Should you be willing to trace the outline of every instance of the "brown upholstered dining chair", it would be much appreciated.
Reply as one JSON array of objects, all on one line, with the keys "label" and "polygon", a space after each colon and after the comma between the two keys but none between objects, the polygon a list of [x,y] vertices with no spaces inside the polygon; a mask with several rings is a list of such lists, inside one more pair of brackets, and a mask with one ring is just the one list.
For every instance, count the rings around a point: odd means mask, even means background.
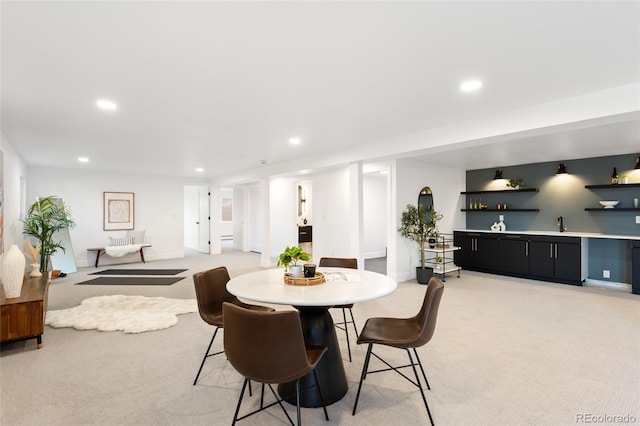
[{"label": "brown upholstered dining chair", "polygon": [[198,307],[201,318],[207,323],[215,327],[213,335],[201,363],[193,384],[195,386],[207,358],[216,355],[223,353],[224,351],[210,353],[211,348],[215,339],[218,330],[223,327],[223,314],[222,303],[229,302],[250,309],[262,311],[273,311],[273,309],[267,307],[247,304],[240,301],[233,295],[227,291],[226,285],[230,278],[226,267],[223,266],[201,272],[195,273],[193,276]]},{"label": "brown upholstered dining chair", "polygon": [[[432,277],[428,283],[422,307],[416,316],[409,318],[369,318],[361,332],[357,344],[369,344],[363,367],[352,415],[355,415],[362,384],[367,375],[373,373],[393,370],[419,388],[432,426],[434,422],[416,369],[416,363],[420,368],[427,388],[431,389],[416,349],[428,343],[431,339],[435,329],[439,305],[445,287],[439,279]],[[407,350],[409,364],[401,366],[393,366],[371,351],[374,344],[378,344]],[[369,363],[372,354],[390,368],[369,371]],[[412,367],[415,378],[415,382],[398,369]],[[413,360],[410,349],[413,349],[416,361]]]},{"label": "brown upholstered dining chair", "polygon": [[[298,312],[293,310],[270,312],[264,312],[248,310],[230,303],[223,303],[223,312],[225,319],[224,348],[228,360],[241,375],[245,377],[232,423],[250,416],[278,403],[293,426],[293,421],[282,404],[282,400],[271,385],[296,381],[297,425],[301,425],[300,406],[300,378],[313,371],[314,376],[324,411],[326,422],[329,419],[315,369],[315,367],[328,348],[321,346],[305,345],[301,322]],[[238,418],[245,390],[250,381],[262,383],[262,394],[260,408]],[[266,383],[277,401],[264,407],[264,387]]]},{"label": "brown upholstered dining chair", "polygon": [[[358,332],[352,312],[353,304],[336,305],[332,308],[342,309],[343,322],[336,322],[335,326],[340,329],[345,331],[349,358],[350,363],[352,360],[348,328],[348,324],[352,324],[357,338],[358,338]],[[356,269],[358,268],[356,258],[344,258],[322,257],[319,262],[319,267],[338,267]],[[351,320],[347,321],[346,313],[348,310]]]}]

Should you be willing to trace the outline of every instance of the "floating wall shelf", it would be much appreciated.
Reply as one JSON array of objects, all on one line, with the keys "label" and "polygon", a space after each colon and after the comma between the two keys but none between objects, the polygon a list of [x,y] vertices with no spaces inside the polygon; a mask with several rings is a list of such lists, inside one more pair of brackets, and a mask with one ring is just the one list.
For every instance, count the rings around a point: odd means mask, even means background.
[{"label": "floating wall shelf", "polygon": [[633,211],[640,212],[640,208],[632,208],[634,207],[628,208],[617,208],[605,209],[601,207],[599,208],[585,208],[585,211],[600,211],[604,212],[625,211]]},{"label": "floating wall shelf", "polygon": [[461,209],[462,212],[536,212],[541,211],[538,209],[519,209],[515,208],[511,209],[490,209],[486,208],[488,209]]},{"label": "floating wall shelf", "polygon": [[585,185],[585,188],[590,189],[604,189],[619,188],[640,187],[640,183],[631,183],[627,184],[607,184],[589,185]]},{"label": "floating wall shelf", "polygon": [[516,189],[494,190],[490,190],[470,191],[466,191],[460,193],[462,194],[482,194],[499,193],[503,193],[526,192],[537,192],[540,190],[537,188],[522,188],[520,189]]}]

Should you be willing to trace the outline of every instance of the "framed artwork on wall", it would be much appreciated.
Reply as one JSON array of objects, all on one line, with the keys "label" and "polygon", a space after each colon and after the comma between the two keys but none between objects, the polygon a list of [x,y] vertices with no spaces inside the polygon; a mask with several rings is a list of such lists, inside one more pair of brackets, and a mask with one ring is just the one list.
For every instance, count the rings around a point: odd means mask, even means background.
[{"label": "framed artwork on wall", "polygon": [[130,192],[103,192],[103,228],[105,231],[118,230],[134,230],[134,193]]},{"label": "framed artwork on wall", "polygon": [[232,208],[232,198],[222,197],[221,200],[221,221],[224,222],[229,222],[233,221]]}]

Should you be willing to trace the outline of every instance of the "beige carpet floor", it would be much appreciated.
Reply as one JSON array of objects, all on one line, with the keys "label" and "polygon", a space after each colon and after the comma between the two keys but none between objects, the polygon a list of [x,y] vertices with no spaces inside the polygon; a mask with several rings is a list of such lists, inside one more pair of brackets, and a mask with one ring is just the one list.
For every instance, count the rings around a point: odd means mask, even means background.
[{"label": "beige carpet floor", "polygon": [[[436,425],[581,425],[590,416],[629,416],[640,424],[640,296],[618,291],[522,280],[463,271],[461,278],[448,277],[433,341],[419,349],[432,389],[426,392]],[[33,340],[4,344],[0,351],[0,425],[230,425],[242,379],[221,355],[208,360],[196,387],[192,382],[213,330],[195,314],[180,315],[176,326],[163,330],[136,334],[46,328],[41,351]],[[353,347],[354,362],[348,363],[344,333],[338,333],[350,387],[344,399],[328,407],[330,422],[325,422],[320,409],[302,409],[303,422],[308,425],[427,425],[428,419],[418,390],[393,373],[377,374],[366,379],[355,418],[351,413],[366,347]],[[127,265],[133,268],[189,268],[186,279],[170,286],[74,286],[96,270],[91,267],[52,282],[49,293],[49,309],[69,308],[90,296],[113,294],[195,298],[191,273],[225,264],[233,276],[259,269],[259,254],[228,252],[217,256],[190,254],[186,258]],[[360,328],[370,316],[411,316],[418,310],[426,287],[406,281],[389,297],[356,305],[353,311]],[[238,424],[279,425],[287,421],[276,406],[268,411]],[[392,349],[379,351],[392,360],[404,362],[404,352]]]}]

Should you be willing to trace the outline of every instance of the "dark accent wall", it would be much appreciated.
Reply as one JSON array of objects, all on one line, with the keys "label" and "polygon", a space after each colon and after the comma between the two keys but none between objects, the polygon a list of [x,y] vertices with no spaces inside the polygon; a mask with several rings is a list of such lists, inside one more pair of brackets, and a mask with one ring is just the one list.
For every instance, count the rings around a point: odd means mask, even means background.
[{"label": "dark accent wall", "polygon": [[[625,187],[622,183],[615,188],[587,189],[585,185],[610,184],[612,171],[615,166],[620,176],[627,173],[630,183],[640,183],[640,170],[634,170],[636,154],[611,156],[564,161],[569,174],[556,175],[559,162],[548,162],[505,167],[500,168],[505,179],[518,178],[524,180],[526,188],[538,188],[539,192],[519,192],[460,195],[468,208],[470,199],[477,198],[489,207],[495,209],[497,204],[507,203],[507,211],[495,212],[483,211],[466,213],[466,225],[468,229],[487,229],[498,220],[498,215],[502,214],[508,231],[558,231],[557,218],[562,215],[568,231],[640,236],[640,224],[635,224],[635,217],[640,215],[640,209],[633,211],[606,211],[600,208],[599,200],[619,200],[618,208],[633,208],[633,198],[640,198],[640,187],[635,186]],[[631,283],[631,252],[628,241],[589,239],[589,278],[603,280],[602,269],[611,270],[610,281]],[[496,168],[466,171],[466,191],[507,189],[506,180],[494,180]],[[534,212],[516,212],[508,209],[540,209]],[[598,208],[598,211],[585,211],[585,208]]]}]

